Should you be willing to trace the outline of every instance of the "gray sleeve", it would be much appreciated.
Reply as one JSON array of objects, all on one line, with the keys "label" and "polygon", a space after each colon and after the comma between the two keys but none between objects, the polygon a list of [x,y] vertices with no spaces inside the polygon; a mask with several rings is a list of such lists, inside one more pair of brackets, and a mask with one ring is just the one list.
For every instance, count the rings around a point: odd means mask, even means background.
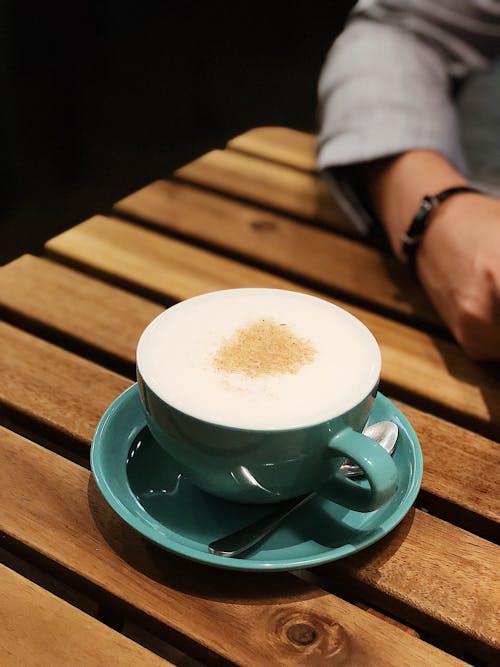
[{"label": "gray sleeve", "polygon": [[331,48],[320,76],[319,87],[319,108],[318,165],[320,169],[347,166],[396,154],[416,148],[436,150],[462,171],[466,169],[461,149],[452,91],[456,81],[485,68],[498,51],[500,42],[500,3],[485,0],[363,0],[356,6],[344,31]]},{"label": "gray sleeve", "polygon": [[364,18],[358,18],[350,23],[331,49],[321,75],[319,85],[319,109],[320,131],[318,139],[318,160],[320,168],[345,165],[377,159],[415,148],[433,149],[441,153],[459,168],[464,166],[459,147],[456,117],[449,91],[450,82],[442,55],[414,36],[394,26],[375,22]]}]

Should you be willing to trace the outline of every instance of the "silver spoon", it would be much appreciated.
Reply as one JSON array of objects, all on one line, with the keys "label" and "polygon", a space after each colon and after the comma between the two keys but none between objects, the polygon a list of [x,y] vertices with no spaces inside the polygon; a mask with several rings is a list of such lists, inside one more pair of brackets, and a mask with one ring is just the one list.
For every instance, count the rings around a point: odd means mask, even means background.
[{"label": "silver spoon", "polygon": [[[234,557],[242,553],[259,542],[276,529],[281,522],[292,513],[316,495],[316,491],[306,495],[280,503],[278,508],[262,518],[245,527],[212,542],[208,546],[208,550],[211,554],[224,557]],[[364,427],[363,434],[378,442],[391,456],[395,449],[398,435],[398,426],[392,422],[383,421]],[[339,468],[349,478],[363,477],[364,473],[359,466],[347,459]]]}]

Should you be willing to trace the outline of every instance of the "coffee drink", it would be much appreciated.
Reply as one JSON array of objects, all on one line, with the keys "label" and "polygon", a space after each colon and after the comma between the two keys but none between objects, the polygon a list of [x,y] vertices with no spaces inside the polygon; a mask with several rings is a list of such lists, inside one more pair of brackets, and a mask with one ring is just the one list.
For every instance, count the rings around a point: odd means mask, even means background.
[{"label": "coffee drink", "polygon": [[304,427],[326,421],[351,409],[376,386],[380,371],[380,352],[374,337],[361,322],[345,311],[330,303],[308,295],[283,290],[250,288],[209,293],[177,304],[160,315],[143,332],[137,348],[137,371],[154,393],[173,408],[204,421],[224,426],[258,431]]},{"label": "coffee drink", "polygon": [[[178,472],[202,490],[230,501],[246,503],[274,503],[319,489],[332,500],[357,511],[371,511],[390,499],[397,487],[397,472],[393,460],[378,444],[361,434],[374,404],[381,364],[379,347],[368,329],[349,313],[324,300],[299,293],[273,289],[253,288],[213,292],[181,302],[158,316],[143,332],[137,347],[137,379],[145,421],[155,440],[168,454]],[[355,485],[337,472],[340,464],[347,456],[364,469],[367,485]]]}]

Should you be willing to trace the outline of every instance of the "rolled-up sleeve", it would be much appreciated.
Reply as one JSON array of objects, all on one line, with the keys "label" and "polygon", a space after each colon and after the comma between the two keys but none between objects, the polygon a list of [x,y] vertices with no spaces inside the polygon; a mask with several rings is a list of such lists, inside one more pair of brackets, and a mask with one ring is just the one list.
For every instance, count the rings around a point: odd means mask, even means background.
[{"label": "rolled-up sleeve", "polygon": [[317,140],[319,169],[327,173],[339,202],[362,231],[369,217],[359,204],[356,192],[356,184],[349,181],[349,171],[342,168],[418,149],[434,150],[444,156],[461,172],[467,172],[461,146],[453,94],[457,83],[477,71],[485,69],[500,49],[500,4],[488,0],[362,0],[354,9],[343,32],[330,49],[319,79],[318,133]]},{"label": "rolled-up sleeve", "polygon": [[319,86],[319,110],[320,130],[318,138],[318,164],[320,169],[369,161],[417,148],[437,150],[459,168],[464,169],[464,163],[460,149],[455,111],[450,96],[450,84],[446,64],[439,53],[413,35],[394,26],[359,18],[352,21],[331,49],[321,74]]}]

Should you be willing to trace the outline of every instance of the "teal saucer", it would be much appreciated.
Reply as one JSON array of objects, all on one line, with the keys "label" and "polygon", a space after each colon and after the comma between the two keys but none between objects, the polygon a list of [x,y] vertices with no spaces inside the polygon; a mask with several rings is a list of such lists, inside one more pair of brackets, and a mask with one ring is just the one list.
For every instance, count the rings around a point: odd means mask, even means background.
[{"label": "teal saucer", "polygon": [[245,505],[225,501],[200,491],[179,473],[175,463],[153,439],[145,424],[137,386],[134,385],[117,398],[105,412],[96,431],[91,448],[91,467],[98,486],[106,500],[121,518],[151,541],[181,556],[207,564],[230,569],[253,571],[288,570],[315,566],[339,559],[359,551],[379,540],[396,526],[408,512],[419,490],[423,472],[422,453],[415,433],[403,414],[382,394],[378,393],[369,423],[390,419],[399,426],[398,442],[394,457],[399,476],[399,486],[396,495],[384,506],[370,513],[360,513],[344,508],[318,496],[294,513],[270,536],[242,558],[222,558],[208,553],[208,544],[215,539],[243,527],[270,511],[275,505]]}]

